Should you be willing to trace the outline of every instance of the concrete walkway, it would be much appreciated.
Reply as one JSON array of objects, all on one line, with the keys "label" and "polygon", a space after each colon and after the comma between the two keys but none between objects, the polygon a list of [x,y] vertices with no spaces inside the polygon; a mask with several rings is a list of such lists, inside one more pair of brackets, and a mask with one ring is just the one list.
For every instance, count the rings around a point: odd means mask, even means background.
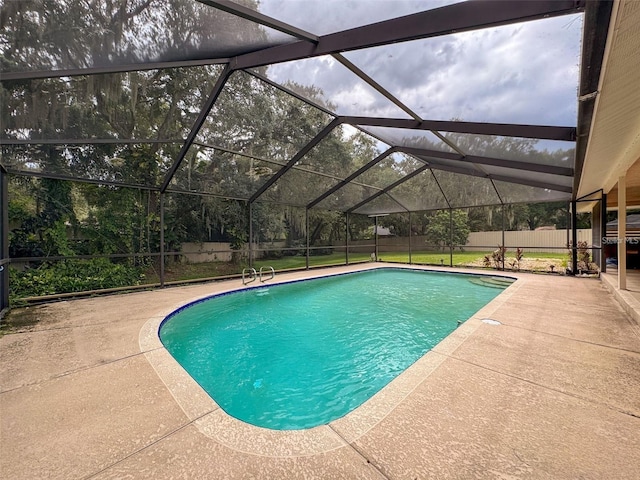
[{"label": "concrete walkway", "polygon": [[[242,479],[249,478],[272,479],[446,479],[498,478],[555,479],[637,479],[640,471],[640,329],[599,280],[518,273],[519,280],[491,305],[491,317],[502,325],[485,324],[478,315],[422,358],[433,366],[407,393],[395,399],[393,408],[363,429],[339,420],[326,427],[336,446],[318,453],[283,454],[284,446],[268,432],[254,436],[250,451],[234,440],[208,435],[202,420],[217,412],[202,412],[199,418],[185,408],[155,370],[139,342],[141,329],[157,314],[190,299],[240,285],[234,281],[56,303],[11,312],[9,322],[39,320],[0,337],[0,478],[13,479]],[[378,399],[400,391],[395,387],[383,390]],[[294,278],[302,274],[281,274],[278,279]],[[369,416],[366,404],[360,416]]]}]

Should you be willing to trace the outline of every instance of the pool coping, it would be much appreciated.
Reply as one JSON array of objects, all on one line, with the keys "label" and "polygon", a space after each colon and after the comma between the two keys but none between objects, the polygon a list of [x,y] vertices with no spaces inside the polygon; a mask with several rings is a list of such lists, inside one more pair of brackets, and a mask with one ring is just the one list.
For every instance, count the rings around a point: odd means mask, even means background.
[{"label": "pool coping", "polygon": [[221,282],[212,286],[215,291],[184,300],[157,312],[146,321],[139,333],[140,350],[190,421],[202,434],[234,450],[250,454],[274,457],[290,457],[314,455],[331,451],[349,444],[360,438],[386,417],[458,348],[509,298],[518,290],[525,280],[510,272],[459,270],[413,265],[374,263],[366,265],[361,264],[334,269],[280,274],[269,285],[282,284],[317,278],[382,268],[397,268],[449,273],[510,278],[516,280],[444,339],[364,403],[344,416],[327,424],[303,430],[273,430],[249,424],[228,415],[183,368],[164,347],[159,338],[159,330],[165,319],[178,310],[211,297],[256,287],[250,284],[244,285],[237,281]]}]

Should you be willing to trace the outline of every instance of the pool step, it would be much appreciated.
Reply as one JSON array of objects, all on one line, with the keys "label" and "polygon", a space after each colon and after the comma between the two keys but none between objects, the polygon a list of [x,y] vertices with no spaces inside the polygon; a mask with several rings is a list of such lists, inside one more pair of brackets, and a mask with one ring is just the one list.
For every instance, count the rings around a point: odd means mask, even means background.
[{"label": "pool step", "polygon": [[475,284],[498,289],[503,289],[507,287],[513,283],[512,280],[499,277],[478,277],[470,279],[471,282]]}]

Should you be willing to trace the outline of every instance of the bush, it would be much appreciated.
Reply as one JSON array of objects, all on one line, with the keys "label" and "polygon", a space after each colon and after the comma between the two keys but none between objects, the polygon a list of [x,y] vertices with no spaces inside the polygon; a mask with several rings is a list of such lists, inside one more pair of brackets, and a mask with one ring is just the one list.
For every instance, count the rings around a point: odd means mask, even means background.
[{"label": "bush", "polygon": [[10,294],[12,299],[66,293],[139,285],[142,277],[140,269],[120,264],[111,263],[108,259],[101,258],[88,260],[66,260],[54,263],[44,263],[37,268],[27,269],[21,272],[10,268]]},{"label": "bush", "polygon": [[[485,267],[492,267],[498,270],[503,269],[507,248],[503,246],[498,246],[498,249],[497,249],[489,255],[484,255],[483,262]],[[518,260],[522,258],[521,254]],[[517,250],[520,251],[520,249]]]}]

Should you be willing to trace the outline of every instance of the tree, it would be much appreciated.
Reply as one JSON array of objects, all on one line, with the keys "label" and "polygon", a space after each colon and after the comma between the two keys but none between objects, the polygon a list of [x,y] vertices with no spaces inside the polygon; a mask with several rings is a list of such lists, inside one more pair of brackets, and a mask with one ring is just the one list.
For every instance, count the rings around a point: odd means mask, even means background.
[{"label": "tree", "polygon": [[[426,239],[427,245],[436,246],[444,250],[452,241],[454,247],[458,246],[462,251],[467,242],[470,231],[468,223],[468,215],[466,211],[460,210],[446,211],[442,210],[435,213],[430,219],[426,231]],[[453,235],[451,228],[453,224]]]}]

